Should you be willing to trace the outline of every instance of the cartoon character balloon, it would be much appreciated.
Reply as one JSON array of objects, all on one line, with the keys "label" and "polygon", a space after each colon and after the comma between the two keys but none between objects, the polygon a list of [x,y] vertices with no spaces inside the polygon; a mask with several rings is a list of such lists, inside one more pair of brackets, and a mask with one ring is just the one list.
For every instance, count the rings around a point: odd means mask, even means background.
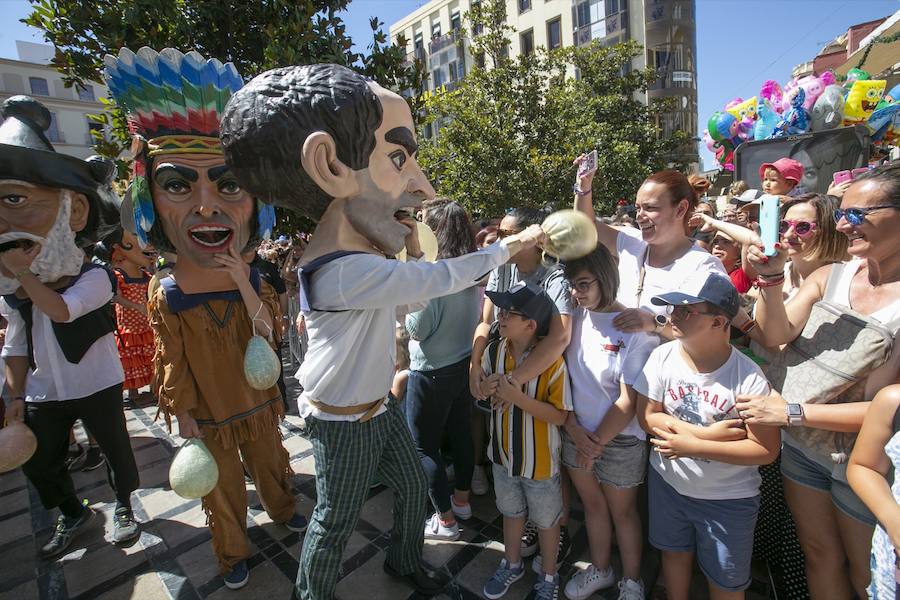
[{"label": "cartoon character balloon", "polygon": [[783,95],[783,91],[779,83],[774,80],[766,80],[763,84],[759,93],[759,98],[766,101],[771,109],[780,115],[783,111],[782,105]]},{"label": "cartoon character balloon", "polygon": [[791,108],[785,112],[782,119],[776,127],[774,137],[779,137],[804,133],[809,130],[809,122],[808,115],[803,106],[805,99],[805,92],[803,88],[798,86],[785,95],[785,100],[789,100]]},{"label": "cartoon character balloon", "polygon": [[890,103],[883,107],[876,109],[868,120],[867,123],[872,132],[871,138],[873,142],[894,145],[900,135],[900,103]]},{"label": "cartoon character balloon", "polygon": [[900,84],[897,84],[888,92],[884,95],[884,99],[889,102],[896,102],[900,103]]},{"label": "cartoon character balloon", "polygon": [[860,81],[869,80],[871,76],[869,73],[861,69],[855,68],[851,68],[848,72],[843,86],[846,91],[850,91],[855,81]]},{"label": "cartoon character balloon", "polygon": [[754,124],[753,139],[758,140],[768,139],[774,135],[775,129],[779,122],[779,116],[772,106],[769,102],[760,97],[758,101],[757,110],[757,119]]},{"label": "cartoon character balloon", "polygon": [[804,108],[807,112],[811,111],[816,101],[825,89],[826,85],[820,78],[814,75],[802,77],[798,82],[798,85],[804,89],[805,95]]},{"label": "cartoon character balloon", "polygon": [[821,131],[834,128],[840,126],[843,120],[844,100],[844,91],[841,86],[834,84],[826,87],[816,101],[810,115],[810,122],[812,131]]},{"label": "cartoon character balloon", "polygon": [[866,122],[875,110],[884,93],[886,86],[886,80],[864,80],[860,79],[855,81],[847,96],[844,111],[844,125],[851,125]]},{"label": "cartoon character balloon", "polygon": [[708,119],[708,128],[711,138],[717,142],[727,141],[735,145],[739,130],[739,121],[735,116],[726,112],[717,111]]}]

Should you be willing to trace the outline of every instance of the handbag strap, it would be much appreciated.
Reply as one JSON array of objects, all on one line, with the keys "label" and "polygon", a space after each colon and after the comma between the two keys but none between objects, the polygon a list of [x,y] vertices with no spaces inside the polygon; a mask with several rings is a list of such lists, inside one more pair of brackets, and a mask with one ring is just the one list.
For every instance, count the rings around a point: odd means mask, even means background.
[{"label": "handbag strap", "polygon": [[646,273],[646,266],[649,256],[650,247],[648,243],[645,248],[642,254],[638,280],[636,291],[635,308],[640,308],[641,304],[641,297],[643,292]]}]

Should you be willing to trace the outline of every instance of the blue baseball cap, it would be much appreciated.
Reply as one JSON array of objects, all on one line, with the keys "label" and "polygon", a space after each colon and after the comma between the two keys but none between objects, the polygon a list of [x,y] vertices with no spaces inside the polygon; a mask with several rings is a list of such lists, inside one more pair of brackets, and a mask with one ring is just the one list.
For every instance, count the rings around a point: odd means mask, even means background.
[{"label": "blue baseball cap", "polygon": [[657,306],[672,306],[698,304],[705,302],[718,308],[731,320],[736,316],[740,307],[740,297],[736,289],[730,280],[724,276],[712,273],[702,273],[688,278],[681,287],[684,291],[672,292],[652,297],[650,302]]},{"label": "blue baseball cap", "polygon": [[537,336],[545,336],[549,333],[550,321],[553,313],[554,305],[546,293],[540,288],[531,283],[519,282],[509,288],[506,292],[486,291],[486,296],[499,308],[515,311],[523,314],[527,317],[537,322]]}]

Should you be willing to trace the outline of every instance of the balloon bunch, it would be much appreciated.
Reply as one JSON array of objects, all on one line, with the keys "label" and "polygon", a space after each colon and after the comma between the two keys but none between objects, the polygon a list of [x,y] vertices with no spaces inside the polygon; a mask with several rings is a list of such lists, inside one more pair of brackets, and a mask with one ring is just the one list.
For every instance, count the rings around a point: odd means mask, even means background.
[{"label": "balloon bunch", "polygon": [[716,111],[708,120],[703,136],[704,143],[726,170],[733,170],[733,151],[743,142],[828,130],[836,127],[863,124],[869,128],[873,143],[881,145],[895,145],[900,139],[900,84],[886,93],[886,80],[872,80],[870,74],[860,69],[850,69],[843,84],[839,84],[832,72],[795,78],[782,86],[775,80],[766,80],[757,95],[748,99],[736,98],[726,104],[723,111]]}]

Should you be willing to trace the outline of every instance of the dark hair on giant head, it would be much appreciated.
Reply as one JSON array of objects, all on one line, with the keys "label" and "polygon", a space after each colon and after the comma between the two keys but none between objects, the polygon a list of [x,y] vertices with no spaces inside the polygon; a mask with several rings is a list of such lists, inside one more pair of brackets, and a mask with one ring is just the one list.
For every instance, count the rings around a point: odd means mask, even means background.
[{"label": "dark hair on giant head", "polygon": [[273,69],[257,76],[231,97],[223,113],[220,134],[227,162],[243,187],[256,197],[296,211],[314,220],[318,220],[332,200],[307,174],[300,162],[303,145],[310,134],[317,131],[327,132],[335,141],[337,158],[354,171],[368,167],[369,157],[376,145],[375,132],[382,122],[383,112],[381,103],[363,76],[343,66],[331,64],[317,64]]},{"label": "dark hair on giant head", "polygon": [[697,203],[697,195],[695,189],[688,180],[681,172],[669,169],[660,171],[653,174],[646,178],[642,184],[653,183],[664,187],[669,195],[672,205],[676,206],[683,200],[687,200],[688,204],[688,208],[684,217],[685,227],[693,214],[695,208]]},{"label": "dark hair on giant head", "polygon": [[600,298],[597,308],[605,308],[616,300],[619,284],[619,275],[617,262],[610,252],[602,243],[598,243],[597,247],[589,254],[581,258],[565,261],[563,265],[564,276],[570,281],[582,271],[587,271],[595,277],[600,291]]},{"label": "dark hair on giant head", "polygon": [[883,201],[896,206],[900,206],[900,159],[895,161],[882,165],[863,174],[853,180],[853,185],[863,181],[874,182],[878,185],[883,195]]},{"label": "dark hair on giant head", "polygon": [[458,257],[475,251],[476,247],[469,216],[465,209],[457,203],[445,198],[437,198],[425,203],[423,207],[425,212],[424,222],[434,232],[437,239],[438,247],[437,259],[442,259]]},{"label": "dark hair on giant head", "polygon": [[124,233],[124,229],[120,226],[107,235],[100,241],[95,244],[93,250],[93,257],[106,264],[111,264],[113,254],[116,245],[122,245],[122,240]]}]

